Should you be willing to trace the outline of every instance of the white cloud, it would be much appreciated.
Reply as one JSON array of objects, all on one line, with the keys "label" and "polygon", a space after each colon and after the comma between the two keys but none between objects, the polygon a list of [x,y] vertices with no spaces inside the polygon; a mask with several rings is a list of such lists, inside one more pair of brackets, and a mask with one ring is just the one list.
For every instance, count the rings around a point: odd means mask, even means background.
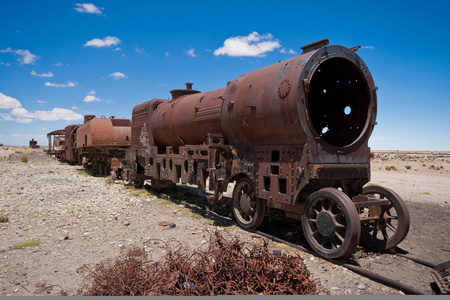
[{"label": "white cloud", "polygon": [[113,45],[117,45],[121,43],[120,39],[119,39],[116,37],[107,36],[106,38],[100,39],[96,38],[91,40],[87,42],[86,43],[84,46],[90,46],[98,48],[105,47],[110,47]]},{"label": "white cloud", "polygon": [[286,53],[295,55],[296,54],[298,53],[293,50],[294,49],[289,49],[287,52],[285,48],[282,48],[280,51],[280,53],[286,54]]},{"label": "white cloud", "polygon": [[102,101],[101,99],[95,96],[91,95],[87,95],[83,100],[85,102],[98,102]]},{"label": "white cloud", "polygon": [[196,54],[194,53],[194,49],[190,49],[190,50],[185,51],[187,55],[191,56],[192,57],[196,57]]},{"label": "white cloud", "polygon": [[372,46],[362,46],[361,49],[366,49],[373,50],[376,48]]},{"label": "white cloud", "polygon": [[46,104],[47,102],[48,101],[38,100],[37,99],[37,103],[42,104]]},{"label": "white cloud", "polygon": [[19,123],[23,123],[27,124],[33,122],[33,120],[29,118],[27,118],[19,117],[14,120],[15,121]]},{"label": "white cloud", "polygon": [[4,95],[4,94],[0,92],[0,109],[11,109],[18,108],[22,107],[21,102],[16,99],[12,97]]},{"label": "white cloud", "polygon": [[32,113],[29,113],[25,108],[21,107],[17,108],[14,108],[11,112],[11,114],[16,116],[19,117],[31,117],[32,115]]},{"label": "white cloud", "polygon": [[115,72],[111,74],[107,77],[113,77],[115,79],[129,78],[127,76],[120,72]]},{"label": "white cloud", "polygon": [[75,10],[76,10],[81,13],[99,14],[98,15],[102,14],[102,10],[105,8],[100,8],[90,3],[83,3],[81,4],[79,3],[74,4],[76,5]]},{"label": "white cloud", "polygon": [[17,117],[16,121],[23,123],[30,123],[34,117],[35,118],[44,121],[53,121],[64,120],[68,122],[72,121],[77,120],[83,119],[83,116],[70,110],[62,108],[54,108],[50,111],[40,111],[38,110],[33,113],[29,112],[24,108],[16,108],[11,111],[11,114]]},{"label": "white cloud", "polygon": [[41,77],[53,77],[54,74],[51,72],[46,73],[38,74],[33,70],[32,71],[30,74],[34,76]]},{"label": "white cloud", "polygon": [[20,65],[29,64],[34,64],[35,61],[41,57],[31,53],[29,50],[18,49],[14,50],[9,47],[3,50],[0,50],[0,53],[11,53],[20,57],[16,59],[22,64]]},{"label": "white cloud", "polygon": [[143,55],[150,56],[146,53],[145,49],[141,48],[135,47],[135,52]]},{"label": "white cloud", "polygon": [[270,52],[276,49],[281,47],[279,40],[273,39],[273,35],[269,33],[264,35],[260,35],[255,31],[246,36],[242,36],[232,37],[225,40],[223,46],[215,50],[213,54],[217,56],[220,55],[227,55],[233,57],[245,56],[254,57],[261,57],[265,56],[265,53]]},{"label": "white cloud", "polygon": [[0,61],[0,64],[3,65],[7,66],[8,67],[12,64],[8,63],[5,63]]},{"label": "white cloud", "polygon": [[95,96],[96,93],[93,89],[91,92],[87,93],[86,97],[82,100],[85,102],[98,102],[102,101],[101,99]]},{"label": "white cloud", "polygon": [[[0,113],[1,121],[14,121],[20,123],[31,123],[34,119],[38,119],[44,121],[51,121],[64,120],[70,122],[70,121],[79,120],[83,119],[83,116],[74,112],[71,110],[60,108],[55,108],[50,111],[40,111],[30,112],[26,109],[22,107],[21,103],[18,100],[0,93],[0,108],[7,109],[12,109],[10,113]],[[38,100],[37,103],[47,103],[44,101]],[[13,115],[15,118],[14,120]]]},{"label": "white cloud", "polygon": [[45,86],[54,87],[73,87],[77,86],[77,83],[75,82],[68,82],[65,84],[60,84],[48,82],[47,83],[46,81]]},{"label": "white cloud", "polygon": [[83,119],[83,116],[70,110],[62,108],[54,108],[53,110],[49,111],[37,111],[34,113],[35,117],[41,120],[46,121],[56,121],[61,119],[68,122],[72,121],[77,120]]},{"label": "white cloud", "polygon": [[74,106],[73,105],[71,109],[74,110],[78,110],[78,107]]},{"label": "white cloud", "polygon": [[3,119],[0,121],[12,121],[14,120],[10,114],[8,113],[0,113],[0,117]]}]

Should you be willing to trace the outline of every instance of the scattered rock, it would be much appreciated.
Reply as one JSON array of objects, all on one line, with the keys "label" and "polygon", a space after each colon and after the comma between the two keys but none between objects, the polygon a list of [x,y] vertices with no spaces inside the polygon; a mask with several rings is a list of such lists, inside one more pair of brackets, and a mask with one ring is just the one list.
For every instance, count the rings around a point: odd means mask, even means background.
[{"label": "scattered rock", "polygon": [[131,221],[126,221],[122,224],[125,226],[129,226],[131,223]]},{"label": "scattered rock", "polygon": [[275,250],[272,250],[272,254],[275,255],[281,255],[281,250],[277,249],[273,249]]},{"label": "scattered rock", "polygon": [[44,287],[47,283],[41,282],[42,283],[37,283],[36,282],[35,287]]}]

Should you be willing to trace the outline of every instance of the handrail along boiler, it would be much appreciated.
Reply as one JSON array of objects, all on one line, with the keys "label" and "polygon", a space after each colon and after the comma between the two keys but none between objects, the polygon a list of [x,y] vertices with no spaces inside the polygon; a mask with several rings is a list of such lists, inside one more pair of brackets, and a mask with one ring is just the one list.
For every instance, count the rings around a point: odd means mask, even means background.
[{"label": "handrail along boiler", "polygon": [[319,254],[328,258],[346,257],[354,251],[360,241],[378,250],[384,250],[394,247],[406,237],[409,229],[409,213],[401,197],[389,189],[375,185],[365,185],[370,179],[370,151],[368,141],[375,124],[377,107],[376,88],[367,66],[355,52],[359,47],[349,49],[338,45],[329,46],[327,39],[302,47],[303,54],[240,76],[228,83],[226,87],[206,92],[192,91],[192,84],[187,84],[186,89],[172,90],[172,100],[154,99],[134,107],[132,115],[132,137],[123,178],[139,183],[150,178],[152,185],[195,184],[201,189],[207,189],[215,193],[207,198],[212,203],[219,202],[229,183],[235,183],[232,197],[234,217],[243,228],[256,228],[261,224],[268,209],[281,211],[288,217],[301,220],[304,234],[311,247]]}]

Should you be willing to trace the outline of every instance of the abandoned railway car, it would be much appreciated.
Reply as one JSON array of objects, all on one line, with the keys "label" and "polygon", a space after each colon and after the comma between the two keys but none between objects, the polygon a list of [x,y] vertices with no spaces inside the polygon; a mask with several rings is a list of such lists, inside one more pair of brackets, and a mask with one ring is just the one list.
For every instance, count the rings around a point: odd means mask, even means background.
[{"label": "abandoned railway car", "polygon": [[[320,255],[327,258],[341,258],[352,254],[360,242],[381,251],[394,247],[406,237],[410,223],[408,209],[398,194],[381,186],[367,184],[370,180],[370,150],[368,142],[376,122],[377,106],[376,86],[366,64],[356,53],[359,47],[349,48],[337,45],[329,45],[326,39],[303,47],[300,55],[242,75],[227,83],[225,87],[205,92],[195,91],[189,83],[185,89],[172,90],[172,100],[154,99],[133,107],[130,131],[119,131],[127,145],[120,174],[127,180],[138,185],[148,179],[154,187],[172,186],[176,184],[193,184],[205,192],[210,203],[218,203],[231,182],[235,185],[232,194],[233,213],[238,224],[245,228],[257,228],[263,221],[267,211],[280,211],[287,217],[301,220],[303,232],[310,246]],[[76,147],[79,156],[90,157],[89,162],[106,174],[109,161],[98,158],[97,153],[103,153],[108,146],[95,136],[87,134],[100,119],[93,119],[77,128]],[[115,129],[114,119],[107,119]]]},{"label": "abandoned railway car", "polygon": [[312,248],[322,256],[330,258],[345,257],[352,253],[361,241],[379,250],[392,248],[404,239],[409,229],[409,213],[401,197],[391,190],[378,186],[366,185],[370,179],[370,152],[368,141],[376,122],[377,102],[376,87],[368,68],[356,53],[357,47],[351,49],[341,46],[328,46],[328,39],[304,47],[301,55],[240,76],[219,89],[206,92],[193,91],[190,83],[184,90],[172,90],[172,100],[154,99],[135,106],[132,113],[132,138],[124,177],[139,183],[148,178],[156,186],[178,183],[195,185],[213,192],[207,199],[212,203],[218,203],[230,182],[235,184],[232,198],[234,216],[241,227],[255,228],[260,225],[268,209],[282,210],[286,216],[301,220],[304,234]]}]

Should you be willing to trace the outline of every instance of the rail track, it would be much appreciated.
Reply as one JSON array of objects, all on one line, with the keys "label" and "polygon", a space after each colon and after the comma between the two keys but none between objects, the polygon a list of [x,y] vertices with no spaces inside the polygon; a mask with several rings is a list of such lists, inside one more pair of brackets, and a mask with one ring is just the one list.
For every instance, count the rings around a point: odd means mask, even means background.
[{"label": "rail track", "polygon": [[[356,265],[343,260],[328,259],[322,257],[322,258],[332,263],[346,268],[360,275],[387,286],[400,290],[408,295],[430,295],[430,293],[402,283],[376,273]],[[384,253],[384,255],[395,255],[403,257],[427,267],[431,268],[430,272],[440,293],[445,295],[450,294],[450,261],[444,262],[440,264],[436,264],[420,258],[415,257],[410,255],[394,252],[390,253]],[[300,245],[295,244],[288,241],[266,233],[261,231],[249,229],[243,229],[252,233],[289,246],[290,247],[312,255],[317,256],[317,253]],[[441,249],[444,251],[450,251],[447,249]]]},{"label": "rail track", "polygon": [[[328,261],[333,264],[341,266],[359,275],[384,285],[401,291],[407,295],[434,295],[434,294],[400,282],[374,272],[358,265],[357,261],[351,260],[320,258]],[[448,261],[438,264],[407,254],[401,253],[394,248],[389,252],[383,252],[382,255],[391,256],[395,255],[407,259],[423,266],[428,267],[435,286],[433,290],[437,294],[446,295],[450,295],[450,261]],[[297,244],[260,230],[241,228],[246,231],[270,240],[276,242],[284,244],[292,248],[309,254],[313,256],[319,257],[317,253],[310,248]],[[170,200],[178,201],[166,193],[160,193],[156,190],[150,189],[150,191],[160,197]],[[231,219],[218,214],[195,207],[195,210],[210,214],[214,214],[216,218],[226,219],[226,221],[231,221]],[[188,191],[183,192],[193,197],[202,197],[204,196]],[[231,206],[231,199],[226,203]],[[443,249],[441,250],[450,252],[450,249]],[[192,205],[190,208],[194,208]]]}]

